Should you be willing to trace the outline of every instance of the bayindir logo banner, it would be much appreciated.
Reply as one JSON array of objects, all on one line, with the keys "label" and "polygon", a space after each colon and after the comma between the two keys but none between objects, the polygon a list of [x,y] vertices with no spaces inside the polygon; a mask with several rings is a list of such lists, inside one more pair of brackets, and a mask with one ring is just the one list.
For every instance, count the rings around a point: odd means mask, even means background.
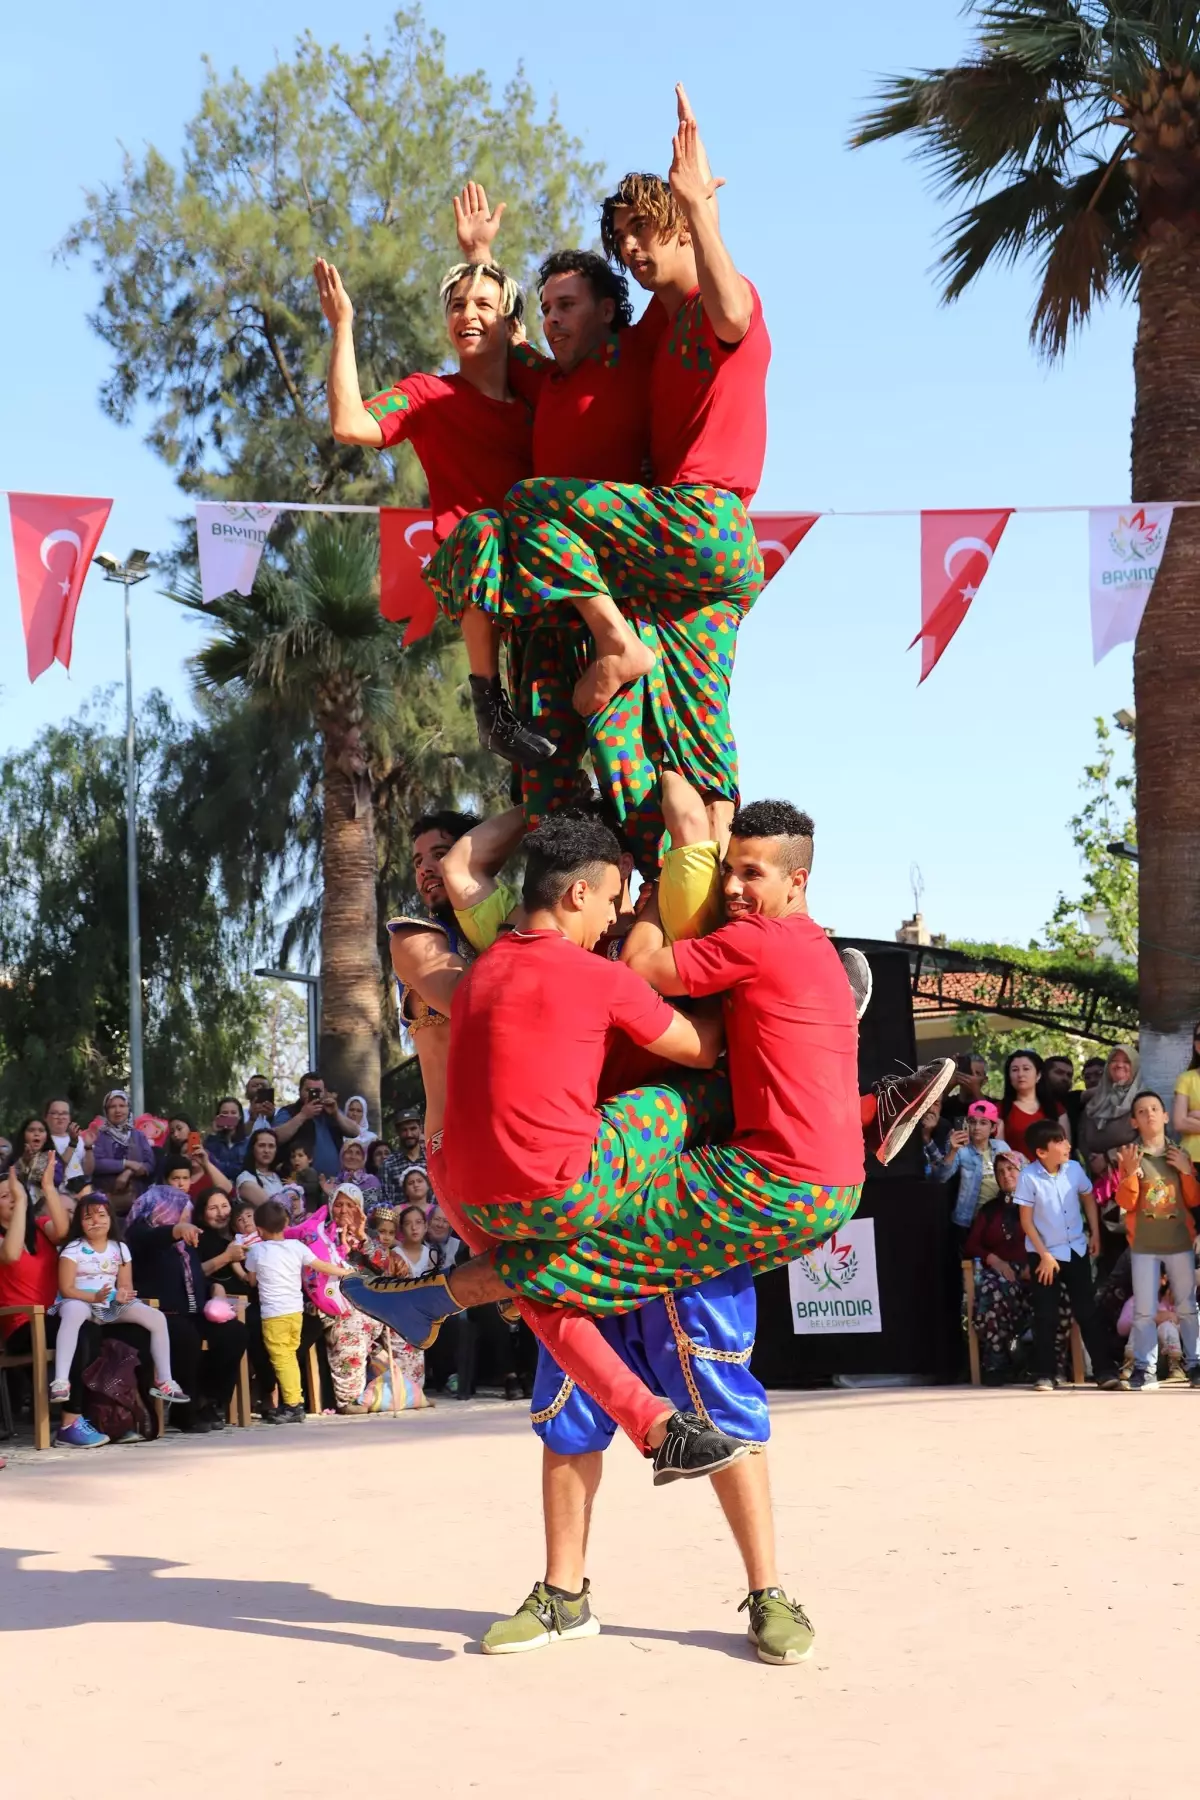
[{"label": "bayindir logo banner", "polygon": [[877,1275],[874,1224],[870,1219],[855,1219],[846,1224],[822,1244],[789,1265],[789,1292],[794,1333],[801,1335],[882,1331]]}]

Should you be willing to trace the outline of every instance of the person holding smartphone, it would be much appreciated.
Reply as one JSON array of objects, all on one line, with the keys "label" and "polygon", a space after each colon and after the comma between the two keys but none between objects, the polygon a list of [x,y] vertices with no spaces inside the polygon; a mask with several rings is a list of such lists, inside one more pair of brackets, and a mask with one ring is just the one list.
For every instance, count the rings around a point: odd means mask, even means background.
[{"label": "person holding smartphone", "polygon": [[272,1121],[281,1161],[292,1144],[298,1143],[308,1151],[312,1165],[320,1176],[337,1177],[341,1167],[341,1151],[344,1140],[357,1135],[357,1126],[339,1111],[337,1094],[327,1090],[322,1077],[317,1072],[308,1072],[301,1078],[297,1103],[276,1112]]}]

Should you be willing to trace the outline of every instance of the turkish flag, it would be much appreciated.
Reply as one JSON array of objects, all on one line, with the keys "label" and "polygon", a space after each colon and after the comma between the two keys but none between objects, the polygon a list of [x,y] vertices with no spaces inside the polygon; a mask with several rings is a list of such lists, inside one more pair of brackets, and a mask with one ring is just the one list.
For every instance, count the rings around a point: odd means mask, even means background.
[{"label": "turkish flag", "polygon": [[987,511],[930,510],[921,512],[921,627],[909,646],[910,650],[920,640],[922,648],[920,683],[928,677],[959,628],[986,575],[1012,509],[995,509]]},{"label": "turkish flag", "polygon": [[778,572],[818,519],[819,514],[757,513],[750,518],[765,562],[764,586]]},{"label": "turkish flag", "polygon": [[436,622],[437,610],[434,595],[422,577],[424,569],[438,549],[430,512],[416,509],[380,507],[380,609],[384,617],[394,622],[408,621],[402,640],[406,647],[428,633]]},{"label": "turkish flag", "polygon": [[29,680],[34,681],[57,659],[69,669],[75,616],[82,585],[111,509],[112,500],[9,492],[8,498],[23,626],[26,641]]}]

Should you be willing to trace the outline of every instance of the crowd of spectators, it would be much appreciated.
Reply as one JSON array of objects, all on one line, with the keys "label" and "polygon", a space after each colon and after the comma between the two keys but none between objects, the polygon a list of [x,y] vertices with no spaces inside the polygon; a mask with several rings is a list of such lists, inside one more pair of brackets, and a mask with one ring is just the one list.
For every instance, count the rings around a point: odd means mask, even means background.
[{"label": "crowd of spectators", "polygon": [[[127,1091],[112,1089],[91,1124],[80,1126],[67,1099],[55,1098],[0,1144],[0,1353],[16,1359],[32,1353],[32,1308],[42,1308],[53,1357],[50,1399],[59,1414],[55,1443],[82,1449],[154,1434],[159,1402],[170,1428],[199,1435],[224,1428],[243,1361],[249,1360],[253,1411],[266,1423],[289,1423],[305,1418],[303,1375],[314,1368],[321,1390],[309,1403],[349,1414],[423,1407],[435,1390],[464,1399],[483,1385],[514,1399],[530,1391],[535,1348],[525,1325],[510,1325],[493,1306],[459,1316],[427,1358],[341,1299],[339,1274],[357,1268],[413,1277],[454,1263],[468,1254],[440,1207],[425,1166],[422,1120],[415,1108],[397,1114],[390,1142],[370,1127],[367,1100],[356,1094],[343,1107],[318,1074],[308,1073],[293,1103],[279,1106],[268,1078],[252,1076],[243,1097],[222,1096],[205,1131],[182,1113],[133,1118]],[[26,1371],[14,1366],[0,1376],[19,1388]]]},{"label": "crowd of spectators", "polygon": [[1169,1111],[1156,1091],[1140,1087],[1138,1051],[1126,1044],[1083,1063],[1079,1086],[1071,1058],[1018,1050],[1005,1059],[997,1097],[988,1094],[989,1065],[976,1053],[958,1058],[957,1076],[941,1105],[922,1119],[919,1146],[925,1178],[945,1185],[952,1241],[972,1273],[973,1317],[985,1383],[1030,1379],[1037,1390],[1050,1393],[1066,1377],[1072,1321],[1078,1326],[1094,1379],[1103,1388],[1150,1392],[1164,1379],[1200,1387],[1197,1294],[1197,1237],[1200,1190],[1193,1158],[1200,1153],[1200,1025],[1196,1028],[1190,1065],[1178,1078]]}]

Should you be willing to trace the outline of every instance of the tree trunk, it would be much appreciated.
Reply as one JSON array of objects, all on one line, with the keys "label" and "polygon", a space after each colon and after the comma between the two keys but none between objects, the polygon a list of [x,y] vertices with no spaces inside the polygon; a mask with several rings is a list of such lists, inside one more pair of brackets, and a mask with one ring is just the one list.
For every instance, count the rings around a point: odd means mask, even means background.
[{"label": "tree trunk", "polygon": [[[1142,1080],[1168,1097],[1191,1054],[1191,1027],[1200,1016],[1200,749],[1193,722],[1200,681],[1200,508],[1176,511],[1167,546],[1135,647],[1136,756],[1139,863],[1139,962]],[[1200,500],[1200,239],[1189,233],[1151,242],[1143,258],[1140,281],[1140,316],[1134,359],[1136,393],[1132,445],[1132,484],[1136,501]]]},{"label": "tree trunk", "polygon": [[356,1092],[367,1099],[372,1127],[379,1128],[381,966],[378,953],[376,887],[377,861],[371,793],[358,725],[346,722],[346,708],[320,709],[324,748],[321,949],[322,1005],[320,1032],[320,1071],[328,1086],[337,1092],[343,1105]]}]

